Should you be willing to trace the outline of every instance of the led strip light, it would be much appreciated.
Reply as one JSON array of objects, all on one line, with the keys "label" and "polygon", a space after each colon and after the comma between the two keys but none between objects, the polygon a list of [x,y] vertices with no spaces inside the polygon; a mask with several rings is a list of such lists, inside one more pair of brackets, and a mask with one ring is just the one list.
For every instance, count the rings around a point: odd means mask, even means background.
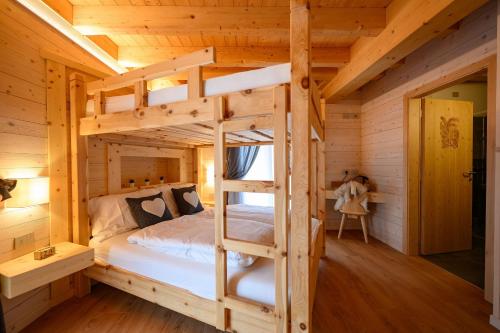
[{"label": "led strip light", "polygon": [[128,71],[125,67],[121,66],[115,59],[88,38],[76,30],[73,26],[50,7],[40,0],[17,0],[17,2],[24,6],[51,26],[60,32],[99,60],[116,72],[121,74]]}]

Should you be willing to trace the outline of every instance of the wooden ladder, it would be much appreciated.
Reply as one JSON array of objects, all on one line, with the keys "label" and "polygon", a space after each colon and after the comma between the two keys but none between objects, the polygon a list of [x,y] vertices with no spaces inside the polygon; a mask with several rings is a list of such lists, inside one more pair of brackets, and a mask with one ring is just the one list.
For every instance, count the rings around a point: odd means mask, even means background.
[{"label": "wooden ladder", "polygon": [[[274,87],[274,114],[234,120],[224,120],[224,101],[222,97],[214,99],[215,121],[215,152],[214,156],[215,176],[215,236],[216,258],[216,328],[223,331],[232,331],[229,321],[229,314],[231,310],[261,319],[268,325],[275,324],[275,332],[283,333],[288,332],[288,281],[287,258],[288,240],[288,177],[289,173],[286,86]],[[249,130],[270,129],[274,129],[274,181],[224,180],[226,164],[226,133]],[[274,213],[274,242],[272,246],[246,241],[227,238],[226,209],[227,204],[225,192],[241,192],[274,193],[275,202]],[[275,290],[275,303],[274,307],[267,306],[229,294],[227,290],[227,251],[238,252],[274,260]]]}]

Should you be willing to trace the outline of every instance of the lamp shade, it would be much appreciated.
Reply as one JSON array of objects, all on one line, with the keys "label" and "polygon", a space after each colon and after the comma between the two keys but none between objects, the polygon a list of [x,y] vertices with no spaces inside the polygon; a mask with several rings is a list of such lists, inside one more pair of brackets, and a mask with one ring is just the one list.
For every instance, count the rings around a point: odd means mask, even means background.
[{"label": "lamp shade", "polygon": [[214,187],[214,162],[209,162],[206,166],[206,185],[211,188]]},{"label": "lamp shade", "polygon": [[11,193],[10,191],[11,198],[5,201],[6,207],[11,208],[19,208],[42,204],[49,202],[49,177],[36,177],[34,178],[23,178],[17,179],[17,185],[15,189]]}]

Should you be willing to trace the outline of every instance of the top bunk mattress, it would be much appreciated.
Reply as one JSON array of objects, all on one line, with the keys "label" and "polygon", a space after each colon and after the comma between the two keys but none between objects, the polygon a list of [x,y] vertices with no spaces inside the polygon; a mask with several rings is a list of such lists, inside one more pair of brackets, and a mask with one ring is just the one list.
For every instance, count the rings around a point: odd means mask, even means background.
[{"label": "top bunk mattress", "polygon": [[[287,83],[291,81],[291,67],[290,63],[286,63],[254,70],[246,71],[204,80],[204,96],[218,96],[245,90],[262,88]],[[155,90],[148,92],[148,105],[152,106],[177,102],[188,100],[188,88],[186,83],[182,85]],[[129,111],[134,109],[134,94],[107,97],[105,107],[106,113],[111,113],[125,111]],[[88,100],[86,108],[88,117],[94,114],[94,104],[93,100]]]}]

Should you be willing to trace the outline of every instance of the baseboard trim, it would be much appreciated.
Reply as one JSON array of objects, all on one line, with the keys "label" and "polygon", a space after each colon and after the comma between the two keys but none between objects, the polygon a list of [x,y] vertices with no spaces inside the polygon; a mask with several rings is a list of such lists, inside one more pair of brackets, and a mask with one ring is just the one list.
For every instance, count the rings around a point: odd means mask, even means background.
[{"label": "baseboard trim", "polygon": [[490,321],[489,319],[490,325],[492,325],[494,327],[498,330],[500,330],[500,319],[494,316],[495,315],[490,315]]}]

